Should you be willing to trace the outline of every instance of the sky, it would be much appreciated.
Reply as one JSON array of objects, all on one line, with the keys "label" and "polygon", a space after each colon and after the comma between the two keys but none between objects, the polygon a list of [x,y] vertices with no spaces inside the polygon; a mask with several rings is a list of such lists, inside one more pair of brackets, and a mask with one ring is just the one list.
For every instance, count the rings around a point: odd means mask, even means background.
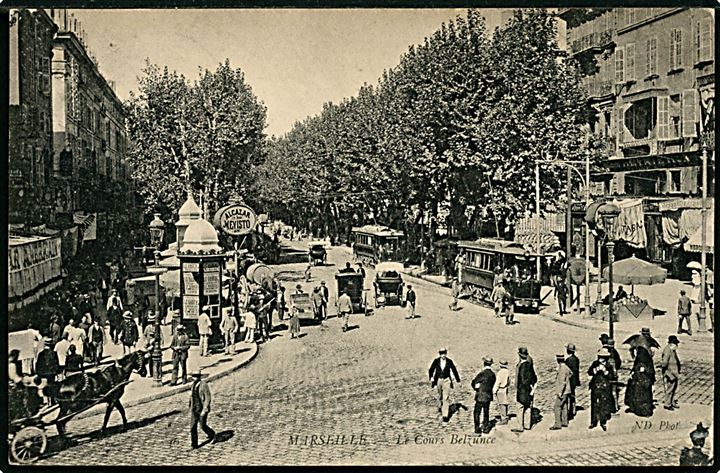
[{"label": "sky", "polygon": [[[153,63],[178,71],[194,82],[199,76],[199,68],[213,70],[228,57],[232,67],[242,69],[248,82],[257,96],[267,107],[267,135],[280,135],[290,130],[295,122],[320,112],[324,102],[338,102],[355,94],[364,83],[375,84],[384,70],[394,67],[411,44],[419,44],[445,21],[466,13],[464,9],[327,9],[319,10],[273,9],[231,10],[191,9],[183,10],[70,10],[82,24],[88,49],[98,60],[101,72],[108,81],[113,81],[120,100],[128,99],[130,91],[137,91],[138,78],[147,58]],[[490,32],[500,23],[501,9],[486,9],[482,11]]]}]

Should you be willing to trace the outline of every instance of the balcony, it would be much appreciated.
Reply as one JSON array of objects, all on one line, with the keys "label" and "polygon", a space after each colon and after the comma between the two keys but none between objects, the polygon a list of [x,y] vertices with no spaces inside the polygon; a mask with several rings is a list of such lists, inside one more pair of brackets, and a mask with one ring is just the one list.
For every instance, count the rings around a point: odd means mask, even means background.
[{"label": "balcony", "polygon": [[614,95],[614,84],[611,80],[600,81],[595,80],[591,81],[586,81],[583,85],[586,91],[588,99],[595,99],[604,97],[608,97]]},{"label": "balcony", "polygon": [[609,29],[604,31],[590,33],[570,42],[570,50],[572,55],[588,52],[598,53],[614,44],[614,29]]}]

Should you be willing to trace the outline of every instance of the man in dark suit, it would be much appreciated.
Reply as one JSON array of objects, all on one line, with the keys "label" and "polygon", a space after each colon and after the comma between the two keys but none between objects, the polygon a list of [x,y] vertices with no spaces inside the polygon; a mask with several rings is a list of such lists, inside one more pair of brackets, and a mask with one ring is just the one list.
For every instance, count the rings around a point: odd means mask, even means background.
[{"label": "man in dark suit", "polygon": [[194,379],[191,390],[190,406],[191,416],[191,445],[193,449],[199,448],[198,437],[198,425],[200,426],[211,442],[215,440],[216,432],[208,426],[207,421],[211,405],[211,393],[209,387],[206,382],[202,380],[202,374],[199,368],[192,373]]},{"label": "man in dark suit", "polygon": [[429,378],[431,382],[431,388],[437,387],[438,399],[438,409],[441,413],[443,422],[449,422],[449,398],[450,390],[454,387],[453,382],[453,376],[458,384],[460,383],[460,378],[457,370],[452,360],[447,357],[447,348],[441,348],[439,351],[439,357],[434,360],[431,365],[429,371]]},{"label": "man in dark suit", "polygon": [[519,361],[516,367],[516,387],[517,415],[516,419],[517,425],[510,431],[517,432],[521,432],[532,429],[532,406],[534,398],[534,391],[538,380],[527,347],[521,346],[518,350]]},{"label": "man in dark suit", "polygon": [[[489,433],[491,428],[489,420],[489,416],[490,404],[493,398],[493,389],[496,377],[492,369],[493,360],[489,357],[484,357],[483,360],[484,367],[472,381],[472,386],[476,391],[475,397],[474,420],[475,434]],[[482,425],[479,421],[482,413]]]},{"label": "man in dark suit", "polygon": [[329,298],[329,290],[326,285],[325,281],[320,281],[320,292],[322,296],[323,300],[321,310],[322,308],[322,315],[323,319],[327,319],[327,309]]},{"label": "man in dark suit", "polygon": [[567,355],[565,359],[565,363],[571,371],[570,388],[570,394],[568,402],[568,419],[574,419],[576,412],[576,400],[575,396],[576,388],[581,385],[580,376],[580,362],[578,358],[575,354],[576,348],[574,344],[567,344],[566,349]]}]

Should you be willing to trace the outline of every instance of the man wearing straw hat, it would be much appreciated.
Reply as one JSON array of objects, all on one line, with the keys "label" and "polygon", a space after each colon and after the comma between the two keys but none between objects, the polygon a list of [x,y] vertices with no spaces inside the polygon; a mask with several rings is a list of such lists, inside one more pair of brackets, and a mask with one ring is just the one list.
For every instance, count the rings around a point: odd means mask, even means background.
[{"label": "man wearing straw hat", "polygon": [[191,390],[191,396],[189,405],[191,413],[191,444],[193,449],[199,448],[198,439],[198,423],[211,442],[215,439],[215,431],[207,425],[207,418],[210,412],[211,400],[211,393],[208,384],[202,380],[202,373],[199,367],[190,374],[193,378],[193,382]]},{"label": "man wearing straw hat", "polygon": [[550,427],[550,430],[559,430],[564,427],[568,427],[569,423],[568,416],[568,407],[571,390],[571,384],[572,372],[565,362],[565,357],[563,353],[555,355],[558,365],[554,390],[555,397],[554,402],[554,414],[555,420],[554,425]]},{"label": "man wearing straw hat", "polygon": [[499,365],[500,368],[496,375],[495,385],[493,387],[493,391],[500,415],[500,425],[506,425],[508,421],[509,389],[510,379],[508,367],[508,362],[505,360],[500,360]]},{"label": "man wearing straw hat", "polygon": [[437,387],[438,403],[438,409],[441,413],[443,422],[449,422],[449,408],[450,404],[449,399],[450,391],[453,387],[453,376],[458,384],[461,381],[457,370],[452,360],[447,357],[447,348],[444,347],[439,350],[439,357],[434,360],[431,365],[429,371],[429,378],[431,382],[431,388]]}]

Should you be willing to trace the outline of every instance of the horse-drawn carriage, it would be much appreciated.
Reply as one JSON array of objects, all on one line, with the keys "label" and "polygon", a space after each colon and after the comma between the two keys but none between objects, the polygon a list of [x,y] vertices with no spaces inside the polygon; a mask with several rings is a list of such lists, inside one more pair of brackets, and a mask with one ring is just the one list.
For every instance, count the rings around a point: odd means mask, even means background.
[{"label": "horse-drawn carriage", "polygon": [[402,263],[382,262],[377,264],[375,268],[376,272],[376,276],[373,283],[375,290],[375,303],[376,307],[382,307],[386,305],[395,304],[400,305],[402,301],[402,297],[404,284],[401,275],[403,267]]},{"label": "horse-drawn carriage", "polygon": [[319,318],[315,312],[311,299],[311,295],[307,293],[295,293],[289,295],[290,301],[290,310],[298,309],[298,319],[312,320],[314,322],[319,322]]},{"label": "horse-drawn carriage", "polygon": [[309,244],[309,255],[310,261],[313,265],[317,266],[321,265],[325,265],[327,261],[327,249],[331,245],[326,241],[322,240],[320,241],[311,241]]},{"label": "horse-drawn carriage", "polygon": [[[44,454],[48,443],[46,429],[54,425],[61,436],[65,436],[65,424],[74,417],[102,403],[107,404],[102,430],[105,431],[111,412],[115,408],[120,412],[124,425],[128,424],[124,409],[120,402],[125,386],[131,382],[129,378],[133,371],[138,372],[143,377],[147,375],[144,351],[137,351],[127,355],[113,364],[93,372],[71,374],[59,382],[45,387],[44,391],[47,396],[54,400],[55,404],[41,407],[39,402],[31,407],[25,399],[16,398],[9,403],[15,409],[9,409],[8,428],[9,454],[13,462],[25,464],[36,460]],[[9,390],[9,395],[18,396],[38,396],[37,392],[33,392],[34,386],[25,386],[26,392]]]},{"label": "horse-drawn carriage", "polygon": [[354,272],[338,272],[335,276],[337,284],[337,298],[345,291],[351,299],[353,313],[364,312],[367,316],[368,310],[366,292],[364,288],[364,277],[362,274]]}]

